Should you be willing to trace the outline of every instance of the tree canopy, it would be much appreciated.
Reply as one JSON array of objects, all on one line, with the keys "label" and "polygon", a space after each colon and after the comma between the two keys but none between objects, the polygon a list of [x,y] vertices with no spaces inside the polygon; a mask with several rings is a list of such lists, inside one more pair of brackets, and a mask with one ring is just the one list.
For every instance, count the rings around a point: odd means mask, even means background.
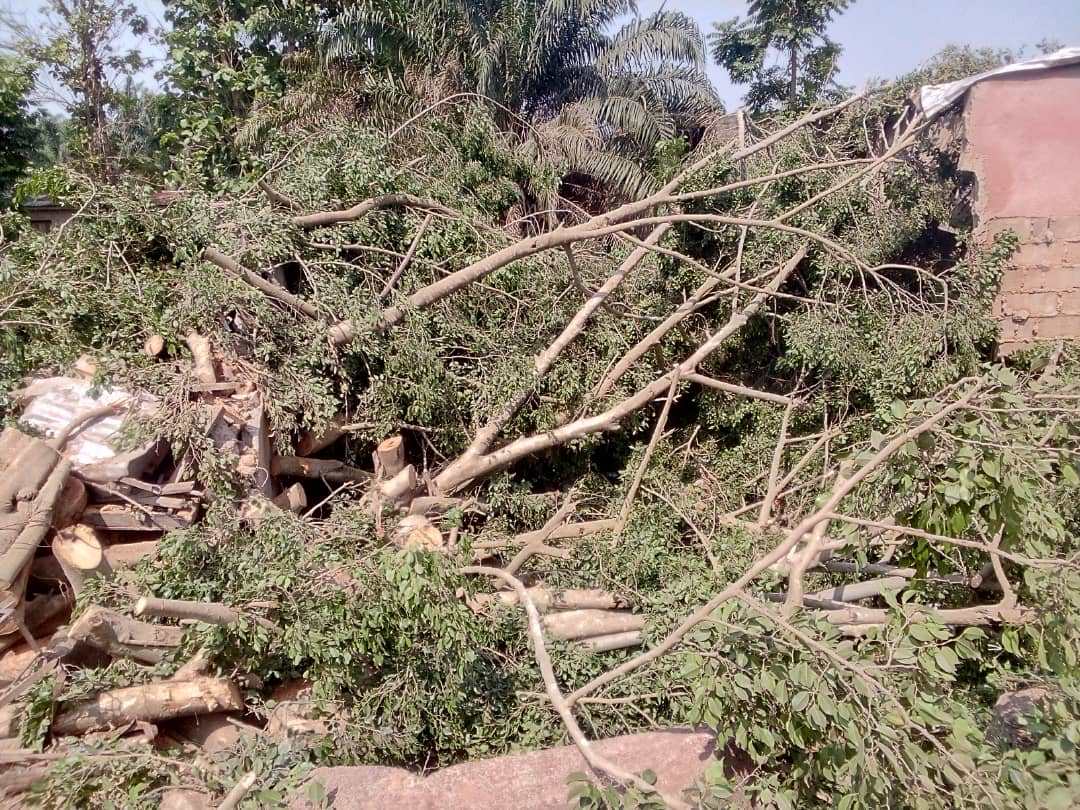
[{"label": "tree canopy", "polygon": [[[805,107],[815,100],[838,90],[835,80],[836,64],[842,47],[826,35],[828,24],[850,5],[850,0],[751,0],[746,17],[716,23],[709,37],[713,59],[728,72],[734,84],[747,85],[746,106],[752,110],[760,112],[784,106]],[[773,54],[778,54],[779,60],[772,62]]]}]

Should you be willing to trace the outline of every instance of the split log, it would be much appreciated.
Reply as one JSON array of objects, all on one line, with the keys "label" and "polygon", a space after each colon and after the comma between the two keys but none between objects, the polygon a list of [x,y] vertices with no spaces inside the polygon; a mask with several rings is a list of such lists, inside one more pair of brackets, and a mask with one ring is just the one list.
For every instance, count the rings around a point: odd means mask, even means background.
[{"label": "split log", "polygon": [[195,620],[210,624],[226,626],[233,624],[241,618],[241,612],[224,604],[148,597],[142,597],[137,602],[133,611],[136,616],[153,616]]},{"label": "split log", "polygon": [[[0,550],[6,548],[0,558],[0,590],[9,590],[32,559],[36,550],[50,528],[54,506],[70,473],[71,462],[63,458],[48,475],[23,522],[21,530],[9,544],[5,543],[16,528],[15,522],[0,524]],[[5,503],[0,499],[0,510]]]},{"label": "split log", "polygon": [[52,732],[59,736],[80,734],[112,728],[138,721],[154,722],[186,716],[243,710],[243,700],[236,684],[227,679],[211,678],[199,678],[188,681],[167,681],[105,691],[91,699],[62,710],[53,720]]},{"label": "split log", "polygon": [[[526,592],[538,609],[576,610],[583,609],[609,610],[627,606],[625,601],[610,592],[599,589],[578,589],[556,590],[543,586],[527,587]],[[500,591],[493,594],[480,594],[475,597],[475,601],[481,604],[497,600],[508,606],[519,604],[518,594],[514,591]]]},{"label": "split log", "polygon": [[94,577],[109,578],[112,573],[102,545],[93,529],[83,524],[79,524],[63,531],[53,540],[52,547],[53,554],[76,595],[84,590],[86,582]]},{"label": "split log", "polygon": [[272,503],[279,508],[298,514],[302,512],[307,506],[308,502],[306,492],[302,484],[295,483],[271,500]]},{"label": "split log", "polygon": [[217,380],[209,339],[193,331],[187,335],[185,339],[193,358],[193,368],[196,379],[203,384],[215,384]]},{"label": "split log", "polygon": [[392,479],[402,471],[405,467],[404,443],[401,435],[397,434],[389,437],[378,444],[374,454],[373,459],[375,463],[375,468],[377,472],[381,471],[383,478]]},{"label": "split log", "polygon": [[105,652],[114,657],[127,657],[147,663],[158,663],[175,648],[179,646],[182,638],[181,628],[146,623],[130,619],[112,610],[93,605],[88,607],[68,631],[68,637]]},{"label": "split log", "polygon": [[127,543],[117,543],[107,546],[104,551],[105,557],[112,569],[133,568],[144,559],[157,559],[159,555],[158,546],[158,541],[142,541]]},{"label": "split log", "polygon": [[604,652],[640,646],[643,640],[641,631],[630,631],[622,633],[617,633],[583,638],[578,642],[584,647],[594,652]]},{"label": "split log", "polygon": [[410,464],[405,466],[398,474],[383,483],[380,488],[380,492],[383,497],[391,501],[405,500],[417,487],[417,475],[414,466]]},{"label": "split log", "polygon": [[543,617],[542,622],[544,628],[552,637],[573,640],[643,630],[645,622],[644,615],[604,610],[573,610],[560,613],[549,614]]},{"label": "split log", "polygon": [[274,456],[271,465],[271,473],[275,476],[284,476],[319,479],[331,484],[341,484],[351,482],[367,482],[372,478],[371,473],[349,466],[338,460],[308,458],[296,456]]}]

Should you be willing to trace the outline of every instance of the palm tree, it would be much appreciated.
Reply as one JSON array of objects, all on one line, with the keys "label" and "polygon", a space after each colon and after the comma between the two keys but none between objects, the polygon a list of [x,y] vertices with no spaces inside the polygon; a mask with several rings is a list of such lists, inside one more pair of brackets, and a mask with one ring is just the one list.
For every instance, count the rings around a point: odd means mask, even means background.
[{"label": "palm tree", "polygon": [[[704,118],[723,109],[705,74],[706,53],[703,38],[696,24],[682,13],[662,10],[642,18],[631,0],[355,0],[332,18],[322,33],[321,48],[324,59],[335,65],[349,64],[401,77],[411,70],[434,75],[448,64],[458,64],[463,89],[489,99],[500,127],[519,134],[531,150],[561,157],[568,170],[586,173],[629,195],[642,192],[652,183],[644,169],[658,144],[701,127]],[[614,35],[607,33],[619,19],[634,14]]]}]

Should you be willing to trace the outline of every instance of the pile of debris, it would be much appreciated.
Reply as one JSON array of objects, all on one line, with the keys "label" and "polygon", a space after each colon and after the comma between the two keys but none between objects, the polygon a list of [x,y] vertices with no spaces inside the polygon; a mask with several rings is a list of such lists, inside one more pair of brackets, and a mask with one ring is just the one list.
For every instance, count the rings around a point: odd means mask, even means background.
[{"label": "pile of debris", "polygon": [[[198,463],[190,457],[174,458],[162,441],[131,441],[137,419],[159,415],[160,402],[150,394],[115,388],[106,392],[95,385],[96,364],[84,356],[76,365],[72,375],[35,378],[16,394],[22,407],[19,425],[6,427],[0,435],[0,750],[9,784],[28,787],[37,767],[17,760],[23,745],[16,701],[53,672],[59,685],[70,667],[99,667],[118,657],[153,666],[173,656],[182,642],[183,625],[199,622],[228,626],[244,618],[273,630],[269,602],[240,606],[157,598],[130,585],[131,616],[94,603],[74,611],[76,600],[94,578],[106,578],[124,590],[125,570],[158,557],[161,536],[196,523],[212,495],[200,485]],[[375,513],[380,536],[384,514],[394,523],[387,540],[428,553],[458,555],[458,528],[443,531],[436,525],[450,508],[458,508],[482,521],[483,505],[435,493],[429,476],[407,462],[403,436],[394,434],[375,447],[372,473],[335,458],[316,458],[350,432],[344,417],[323,433],[301,435],[294,456],[273,455],[261,392],[213,354],[207,340],[194,333],[187,340],[194,367],[180,363],[214,446],[236,458],[236,477],[249,487],[238,506],[239,519],[255,524],[275,509],[306,513],[311,492],[361,490],[364,504]],[[198,757],[231,751],[243,735],[268,734],[279,741],[289,735],[327,732],[302,682],[274,690],[274,710],[265,728],[249,723],[240,686],[236,678],[209,676],[210,663],[200,651],[166,679],[101,692],[87,699],[55,705],[50,734],[62,751],[61,737],[119,731],[158,745],[196,745]],[[527,594],[543,613],[544,632],[598,652],[639,645],[645,617],[630,612],[624,600],[607,591],[586,589],[557,592],[532,582]],[[537,531],[478,544],[472,557],[514,575],[532,555],[570,556],[555,543],[611,530],[614,520],[577,520],[574,501],[566,499],[548,523]],[[519,597],[513,590],[477,597],[459,594],[477,612],[518,608]],[[205,807],[189,791],[169,790],[162,806]],[[149,356],[162,355],[164,342],[154,337],[145,346]]]}]

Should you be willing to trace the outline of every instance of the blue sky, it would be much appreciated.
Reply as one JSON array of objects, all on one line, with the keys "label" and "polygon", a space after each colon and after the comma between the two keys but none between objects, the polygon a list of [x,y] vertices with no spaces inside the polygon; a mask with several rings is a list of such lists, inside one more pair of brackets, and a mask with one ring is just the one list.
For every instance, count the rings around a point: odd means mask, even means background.
[{"label": "blue sky", "polygon": [[[911,70],[949,44],[1016,49],[1026,45],[1033,56],[1035,43],[1048,38],[1066,45],[1080,45],[1080,0],[899,0],[855,0],[848,10],[834,21],[829,31],[831,37],[843,46],[839,74],[840,82],[858,87],[871,78],[892,78]],[[706,33],[712,30],[712,23],[745,14],[746,3],[741,0],[639,0],[641,13],[648,13],[663,5],[669,9],[680,10],[695,18]],[[743,90],[732,87],[721,68],[711,66],[710,76],[728,107],[738,106]]]},{"label": "blue sky", "polygon": [[[1032,54],[1036,43],[1048,37],[1067,45],[1080,45],[1080,0],[882,0],[857,0],[833,23],[829,34],[843,46],[839,77],[842,83],[859,86],[871,78],[890,78],[905,73],[950,44],[1017,49],[1025,45]],[[696,19],[707,34],[713,22],[744,14],[746,2],[735,0],[638,0],[640,11],[646,15],[662,5],[685,12]],[[743,91],[730,85],[721,69],[712,65],[709,75],[729,108],[737,107]],[[41,4],[41,0],[0,0],[0,5],[22,14],[32,14]],[[154,24],[162,22],[161,0],[135,0]]]}]

